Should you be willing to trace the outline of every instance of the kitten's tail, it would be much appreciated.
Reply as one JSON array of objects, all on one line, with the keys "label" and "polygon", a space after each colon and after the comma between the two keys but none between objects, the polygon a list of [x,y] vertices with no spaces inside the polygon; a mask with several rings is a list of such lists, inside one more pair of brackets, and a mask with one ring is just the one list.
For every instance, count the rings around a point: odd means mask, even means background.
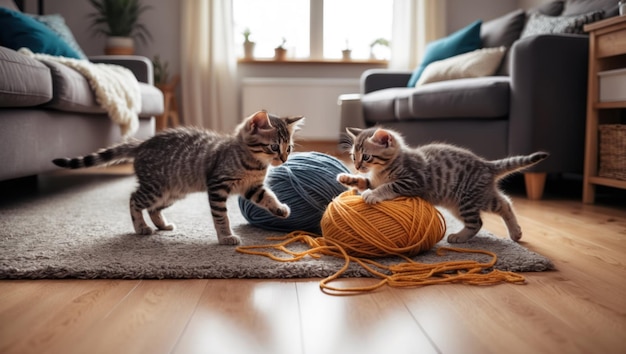
[{"label": "kitten's tail", "polygon": [[134,158],[136,149],[141,143],[140,141],[133,141],[113,146],[85,156],[70,158],[57,158],[52,161],[55,165],[66,168],[75,169],[95,166],[99,166],[130,161]]},{"label": "kitten's tail", "polygon": [[547,158],[549,154],[545,152],[536,152],[529,155],[508,157],[503,159],[491,161],[491,162],[494,167],[496,176],[502,177],[521,170],[538,163],[543,160]]}]

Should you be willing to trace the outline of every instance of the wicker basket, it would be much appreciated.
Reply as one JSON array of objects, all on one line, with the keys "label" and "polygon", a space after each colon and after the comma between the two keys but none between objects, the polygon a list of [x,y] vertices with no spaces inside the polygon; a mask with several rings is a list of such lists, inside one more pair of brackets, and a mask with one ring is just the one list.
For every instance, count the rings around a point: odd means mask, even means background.
[{"label": "wicker basket", "polygon": [[612,178],[622,180],[626,180],[626,125],[622,124],[605,124],[599,126],[599,171],[598,176],[603,177]]}]

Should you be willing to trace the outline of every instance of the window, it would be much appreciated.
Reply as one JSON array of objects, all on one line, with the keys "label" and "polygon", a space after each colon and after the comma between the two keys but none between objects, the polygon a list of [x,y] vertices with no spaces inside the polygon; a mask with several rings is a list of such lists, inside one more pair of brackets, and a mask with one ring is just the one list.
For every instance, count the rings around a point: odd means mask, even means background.
[{"label": "window", "polygon": [[233,0],[233,20],[235,44],[239,56],[243,58],[243,31],[250,29],[250,40],[256,43],[254,54],[256,58],[270,58],[274,56],[274,50],[284,39],[289,58],[338,59],[342,57],[342,50],[348,48],[352,50],[351,57],[355,59],[368,59],[372,56],[376,59],[390,59],[390,50],[387,44],[391,39],[393,1],[386,0]]},{"label": "window", "polygon": [[243,32],[247,29],[251,31],[250,40],[255,42],[255,57],[264,58],[274,57],[274,48],[281,44],[284,37],[285,45],[291,57],[306,58],[310,56],[309,33],[309,25],[310,11],[309,0],[233,0],[234,36],[239,56],[243,56]]},{"label": "window", "polygon": [[367,59],[372,53],[376,59],[389,59],[389,47],[378,44],[371,45],[379,39],[390,40],[392,31],[392,9],[393,1],[386,0],[324,0],[324,6],[323,25],[324,29],[323,42],[323,58],[341,58],[341,51],[347,47],[352,50],[352,58]]}]

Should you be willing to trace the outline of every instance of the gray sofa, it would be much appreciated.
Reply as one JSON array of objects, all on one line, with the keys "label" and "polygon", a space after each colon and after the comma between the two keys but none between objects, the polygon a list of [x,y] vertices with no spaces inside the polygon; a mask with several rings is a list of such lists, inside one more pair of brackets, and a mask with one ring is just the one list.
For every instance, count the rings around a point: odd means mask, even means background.
[{"label": "gray sofa", "polygon": [[[418,145],[434,141],[442,141],[466,147],[489,159],[496,159],[511,155],[526,154],[540,150],[551,152],[550,158],[529,169],[525,175],[527,194],[530,199],[541,199],[547,173],[582,173],[587,89],[588,37],[583,34],[540,34],[518,39],[528,13],[519,10],[483,24],[481,35],[484,47],[506,46],[511,47],[496,75],[436,82],[415,87],[406,87],[412,72],[375,69],[364,72],[361,79],[362,126],[381,125],[401,131],[409,144]],[[604,18],[617,15],[617,2],[610,0],[571,0],[552,2],[532,10],[546,15],[557,16],[570,16],[602,9]],[[500,35],[500,41],[494,41],[494,32],[508,25],[510,30],[514,20],[520,25],[517,37]],[[519,16],[524,16],[521,23]]]},{"label": "gray sofa", "polygon": [[[40,174],[57,169],[50,161],[57,157],[83,155],[121,141],[120,128],[97,103],[94,95],[85,77],[77,71],[59,63],[35,60],[6,47],[0,47],[0,181]],[[93,62],[105,62],[125,66],[133,72],[140,83],[142,102],[139,129],[134,137],[142,139],[152,136],[155,130],[154,116],[163,113],[163,94],[153,84],[152,63],[148,58],[136,56],[103,56],[89,58]]]}]

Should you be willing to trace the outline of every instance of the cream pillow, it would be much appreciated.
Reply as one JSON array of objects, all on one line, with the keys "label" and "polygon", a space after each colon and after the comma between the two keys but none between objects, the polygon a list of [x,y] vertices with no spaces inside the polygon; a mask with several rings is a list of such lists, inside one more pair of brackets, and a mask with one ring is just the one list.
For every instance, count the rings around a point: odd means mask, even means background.
[{"label": "cream pillow", "polygon": [[429,83],[447,80],[487,76],[495,74],[506,52],[506,47],[503,46],[495,48],[485,48],[462,54],[449,58],[431,63],[426,67],[415,86],[418,86]]}]

